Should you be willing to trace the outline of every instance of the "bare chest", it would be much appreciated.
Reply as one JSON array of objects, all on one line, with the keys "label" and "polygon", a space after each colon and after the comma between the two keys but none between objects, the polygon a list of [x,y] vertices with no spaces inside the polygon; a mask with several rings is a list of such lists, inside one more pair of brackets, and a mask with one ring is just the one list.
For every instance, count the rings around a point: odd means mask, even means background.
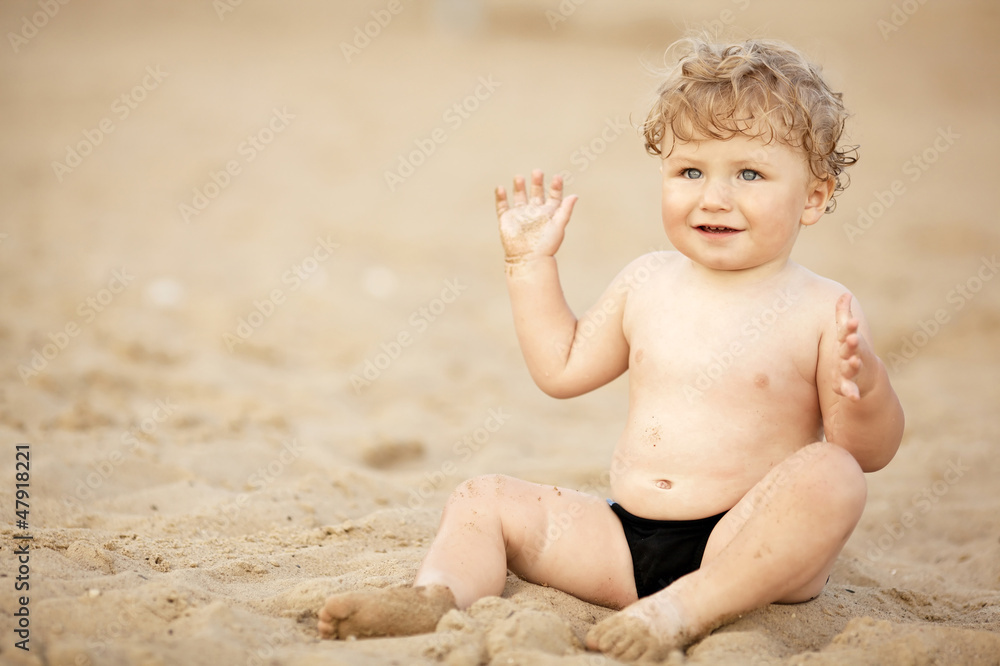
[{"label": "bare chest", "polygon": [[750,303],[736,299],[708,304],[675,298],[669,306],[647,301],[629,322],[630,367],[633,383],[666,399],[679,390],[685,399],[700,398],[729,401],[735,396],[749,397],[781,395],[790,399],[795,392],[815,392],[815,373],[818,345],[818,329],[806,309],[800,306],[801,299],[791,290],[778,290]]}]

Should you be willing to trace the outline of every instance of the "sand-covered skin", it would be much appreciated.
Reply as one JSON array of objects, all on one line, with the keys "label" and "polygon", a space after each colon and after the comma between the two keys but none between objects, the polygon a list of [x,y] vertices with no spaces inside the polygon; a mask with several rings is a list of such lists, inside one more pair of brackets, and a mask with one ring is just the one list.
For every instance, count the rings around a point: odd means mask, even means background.
[{"label": "sand-covered skin", "polygon": [[[36,31],[24,26],[44,11],[36,0],[0,5],[0,354],[0,437],[7,462],[0,472],[0,664],[506,664],[594,666],[613,663],[581,648],[588,630],[612,612],[509,576],[504,596],[444,615],[435,634],[371,640],[320,641],[316,615],[331,593],[397,588],[411,583],[451,490],[470,475],[498,473],[604,495],[609,457],[628,408],[624,380],[570,402],[549,399],[533,386],[518,352],[507,301],[492,191],[535,167],[564,175],[567,195],[580,195],[558,257],[567,298],[577,312],[589,305],[629,259],[666,245],[659,218],[659,173],[628,120],[639,122],[655,80],[644,72],[687,23],[710,22],[792,41],[816,56],[855,114],[847,128],[862,154],[836,212],[801,233],[794,257],[849,287],[861,302],[908,416],[903,446],[888,468],[869,476],[869,505],[822,595],[812,603],[758,609],[664,660],[669,664],[993,664],[1000,653],[1000,495],[996,490],[1000,392],[1000,273],[993,176],[998,148],[998,9],[987,0],[945,3],[583,2],[490,1],[479,20],[444,3],[407,3],[368,39],[385,2],[66,3]],[[30,442],[29,529],[15,525],[15,447]],[[18,592],[15,536],[30,533],[29,590]],[[19,596],[28,596],[30,652],[15,648]]]},{"label": "sand-covered skin", "polygon": [[406,636],[434,632],[440,619],[449,611],[456,609],[455,598],[446,586],[424,587],[403,586],[382,590],[355,591],[333,595],[325,601],[319,612],[318,629],[321,637],[341,640],[364,638]]}]

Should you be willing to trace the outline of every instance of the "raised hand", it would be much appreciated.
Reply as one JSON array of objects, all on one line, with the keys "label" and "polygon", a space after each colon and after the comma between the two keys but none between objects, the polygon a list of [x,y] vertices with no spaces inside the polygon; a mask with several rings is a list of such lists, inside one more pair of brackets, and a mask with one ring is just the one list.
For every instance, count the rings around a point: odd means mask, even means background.
[{"label": "raised hand", "polygon": [[844,293],[836,303],[836,319],[839,348],[839,359],[833,380],[833,389],[835,393],[853,401],[860,401],[861,391],[858,384],[864,369],[863,357],[870,353],[867,344],[858,332],[859,320],[853,317],[850,309],[852,297],[850,293]]},{"label": "raised hand", "polygon": [[507,264],[514,265],[539,257],[554,256],[564,237],[564,232],[577,198],[574,194],[563,200],[563,182],[559,175],[553,177],[546,197],[542,171],[535,169],[531,174],[530,196],[526,189],[525,179],[519,175],[515,177],[512,200],[509,204],[506,192],[502,186],[497,188],[495,194],[500,233]]}]

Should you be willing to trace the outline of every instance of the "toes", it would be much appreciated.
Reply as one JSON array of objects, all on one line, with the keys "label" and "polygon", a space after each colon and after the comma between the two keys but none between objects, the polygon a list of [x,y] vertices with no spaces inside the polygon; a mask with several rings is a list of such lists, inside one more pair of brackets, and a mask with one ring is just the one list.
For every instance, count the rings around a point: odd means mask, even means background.
[{"label": "toes", "polygon": [[594,626],[589,630],[585,640],[585,645],[590,649],[603,652],[608,652],[614,644],[615,633],[614,630],[614,617],[602,621]]},{"label": "toes", "polygon": [[631,638],[627,636],[616,636],[609,649],[604,651],[607,654],[620,661],[628,662],[632,661],[642,652],[635,650],[635,644]]},{"label": "toes", "polygon": [[629,640],[628,636],[620,631],[618,618],[614,617],[604,621],[596,626],[587,634],[587,646],[617,658],[621,654],[628,648]]},{"label": "toes", "polygon": [[321,612],[327,616],[330,620],[343,620],[348,618],[356,612],[357,608],[356,599],[351,593],[329,597]]},{"label": "toes", "polygon": [[591,650],[600,650],[599,644],[600,639],[603,635],[603,623],[598,623],[591,628],[587,633],[585,637],[585,646]]},{"label": "toes", "polygon": [[627,644],[618,656],[616,654],[616,658],[622,661],[633,662],[648,655],[649,650],[643,641],[632,641]]},{"label": "toes", "polygon": [[321,636],[325,638],[346,638],[338,634],[344,621],[351,617],[355,611],[354,605],[349,597],[330,597],[319,611],[317,627]]},{"label": "toes", "polygon": [[335,640],[339,638],[337,634],[337,625],[333,623],[325,623],[321,621],[318,624],[318,630],[321,638],[328,639],[333,639]]},{"label": "toes", "polygon": [[643,626],[636,626],[635,618],[618,616],[612,616],[592,627],[585,637],[585,644],[589,649],[601,652],[615,659],[625,662],[661,659],[664,655],[664,651],[658,640],[649,635],[647,628]]},{"label": "toes", "polygon": [[336,623],[323,608],[320,612],[317,624],[317,628],[321,638],[336,638]]}]

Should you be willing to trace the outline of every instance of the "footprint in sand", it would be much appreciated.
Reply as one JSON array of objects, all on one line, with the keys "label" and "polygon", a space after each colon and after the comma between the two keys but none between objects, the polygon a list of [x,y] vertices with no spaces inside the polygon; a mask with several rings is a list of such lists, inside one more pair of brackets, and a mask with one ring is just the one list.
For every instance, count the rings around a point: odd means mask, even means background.
[{"label": "footprint in sand", "polygon": [[399,466],[423,458],[425,454],[425,445],[419,440],[389,440],[367,446],[362,453],[362,460],[367,466],[377,469],[385,469]]}]

